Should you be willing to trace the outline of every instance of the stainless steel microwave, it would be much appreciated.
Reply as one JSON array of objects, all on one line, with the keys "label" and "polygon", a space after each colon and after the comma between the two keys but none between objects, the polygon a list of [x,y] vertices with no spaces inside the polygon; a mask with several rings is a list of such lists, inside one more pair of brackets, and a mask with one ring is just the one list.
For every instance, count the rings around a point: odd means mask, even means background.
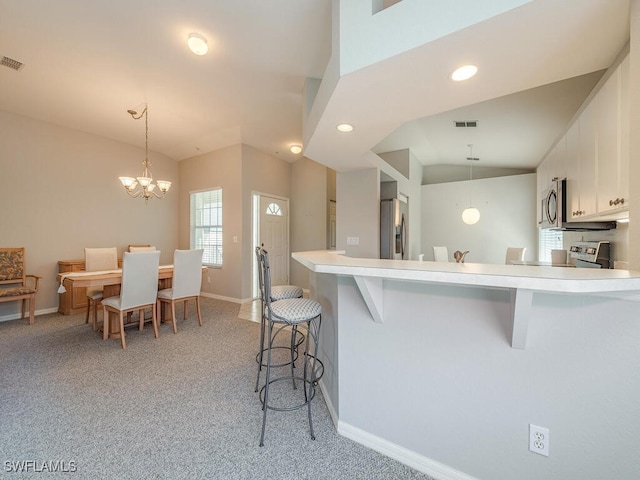
[{"label": "stainless steel microwave", "polygon": [[567,213],[567,183],[566,179],[559,179],[555,178],[547,189],[541,201],[541,217],[539,223],[539,228],[553,229],[567,231],[591,231],[615,229],[617,225],[615,221],[570,222]]},{"label": "stainless steel microwave", "polygon": [[542,228],[551,228],[555,229],[560,228],[563,206],[563,194],[564,192],[563,185],[566,185],[566,181],[553,181],[552,183],[547,189],[541,201],[541,218],[538,225]]}]

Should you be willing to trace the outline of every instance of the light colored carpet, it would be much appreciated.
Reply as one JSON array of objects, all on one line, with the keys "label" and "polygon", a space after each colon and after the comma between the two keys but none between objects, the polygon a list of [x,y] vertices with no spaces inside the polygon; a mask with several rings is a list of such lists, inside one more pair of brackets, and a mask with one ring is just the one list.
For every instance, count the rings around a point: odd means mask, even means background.
[{"label": "light colored carpet", "polygon": [[[260,401],[254,391],[259,324],[238,318],[240,305],[203,298],[203,327],[198,326],[192,305],[190,318],[179,322],[176,336],[168,323],[160,326],[160,339],[154,339],[150,324],[142,331],[127,329],[127,350],[122,350],[118,340],[105,341],[84,322],[84,315],[65,316],[54,314],[36,317],[35,326],[21,320],[0,323],[0,478],[157,479],[391,479],[429,478],[413,470],[337,434],[319,389],[312,406],[316,440],[310,440],[305,408],[294,412],[269,412],[264,448],[258,447],[262,416]],[[75,465],[76,473],[37,473],[44,461]],[[32,461],[29,472],[15,472],[19,462]]]}]

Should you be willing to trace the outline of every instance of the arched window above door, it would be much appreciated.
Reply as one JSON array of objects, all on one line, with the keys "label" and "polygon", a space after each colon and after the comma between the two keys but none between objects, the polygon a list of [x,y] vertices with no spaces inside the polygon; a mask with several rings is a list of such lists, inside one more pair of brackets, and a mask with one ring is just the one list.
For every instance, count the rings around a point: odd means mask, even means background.
[{"label": "arched window above door", "polygon": [[282,216],[282,211],[279,205],[275,203],[270,203],[267,207],[266,214],[269,215]]}]

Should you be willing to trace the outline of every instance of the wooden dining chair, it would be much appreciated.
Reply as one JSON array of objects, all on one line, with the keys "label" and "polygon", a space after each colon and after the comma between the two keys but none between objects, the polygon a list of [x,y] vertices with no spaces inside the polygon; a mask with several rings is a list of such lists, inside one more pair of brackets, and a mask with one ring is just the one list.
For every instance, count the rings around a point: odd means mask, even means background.
[{"label": "wooden dining chair", "polygon": [[198,320],[200,327],[202,323],[200,304],[200,294],[202,278],[202,265],[203,249],[197,250],[175,250],[174,255],[174,267],[172,284],[171,288],[160,290],[157,295],[158,310],[163,307],[163,303],[167,303],[171,305],[171,316],[174,333],[177,333],[177,325],[175,311],[175,304],[178,302],[184,302],[183,313],[183,319],[186,320],[187,316],[187,300],[195,300]]},{"label": "wooden dining chair", "polygon": [[109,333],[109,312],[119,315],[121,345],[123,349],[126,348],[124,325],[124,314],[138,310],[140,316],[139,325],[139,330],[143,330],[144,318],[144,309],[151,308],[152,314],[152,321],[155,337],[158,337],[156,305],[160,251],[154,252],[132,253],[127,252],[123,253],[122,279],[120,296],[109,297],[102,300],[104,312],[103,340],[107,340]]},{"label": "wooden dining chair", "polygon": [[156,247],[151,245],[129,245],[128,250],[128,251],[132,253],[149,252],[156,251]]},{"label": "wooden dining chair", "polygon": [[[85,271],[104,271],[113,270],[118,268],[117,247],[109,247],[107,248],[85,248]],[[101,301],[103,297],[103,287],[91,287],[86,290],[87,302],[87,306],[85,323],[88,323],[92,308],[93,308],[93,331],[97,330],[98,318],[98,305]]]}]

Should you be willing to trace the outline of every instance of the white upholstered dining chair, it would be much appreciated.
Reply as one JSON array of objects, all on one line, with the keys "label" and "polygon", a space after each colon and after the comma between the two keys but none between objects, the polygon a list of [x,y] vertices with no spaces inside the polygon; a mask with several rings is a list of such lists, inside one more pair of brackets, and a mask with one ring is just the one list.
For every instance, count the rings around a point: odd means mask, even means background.
[{"label": "white upholstered dining chair", "polygon": [[[118,268],[117,247],[109,247],[107,248],[85,248],[85,271],[93,272],[98,271],[106,271],[113,270]],[[103,297],[103,287],[89,287],[86,292],[87,298],[87,307],[85,324],[89,322],[89,318],[93,305],[93,330],[97,330],[98,312],[98,305],[101,301]]]},{"label": "white upholstered dining chair", "polygon": [[449,262],[448,252],[448,248],[445,246],[433,246],[434,260],[434,261],[439,262]]},{"label": "white upholstered dining chair", "polygon": [[123,256],[121,289],[120,296],[109,297],[102,300],[104,312],[103,340],[107,340],[109,333],[109,312],[119,315],[121,346],[126,349],[124,326],[124,313],[139,311],[140,316],[139,325],[139,330],[143,330],[144,318],[144,309],[151,308],[152,314],[152,320],[155,337],[158,337],[156,310],[156,305],[158,282],[158,274],[160,251],[152,252],[133,253],[125,252]]},{"label": "white upholstered dining chair", "polygon": [[516,261],[524,261],[525,251],[526,253],[526,247],[508,247],[506,253],[505,264],[509,265]]},{"label": "white upholstered dining chair", "polygon": [[174,333],[177,333],[177,325],[175,311],[175,306],[176,302],[184,302],[183,311],[183,319],[187,319],[187,300],[195,300],[198,320],[200,327],[202,323],[200,304],[200,294],[202,278],[202,265],[203,249],[197,249],[195,250],[175,250],[174,255],[174,268],[171,288],[160,290],[157,295],[158,310],[166,303],[171,304],[171,316]]}]

